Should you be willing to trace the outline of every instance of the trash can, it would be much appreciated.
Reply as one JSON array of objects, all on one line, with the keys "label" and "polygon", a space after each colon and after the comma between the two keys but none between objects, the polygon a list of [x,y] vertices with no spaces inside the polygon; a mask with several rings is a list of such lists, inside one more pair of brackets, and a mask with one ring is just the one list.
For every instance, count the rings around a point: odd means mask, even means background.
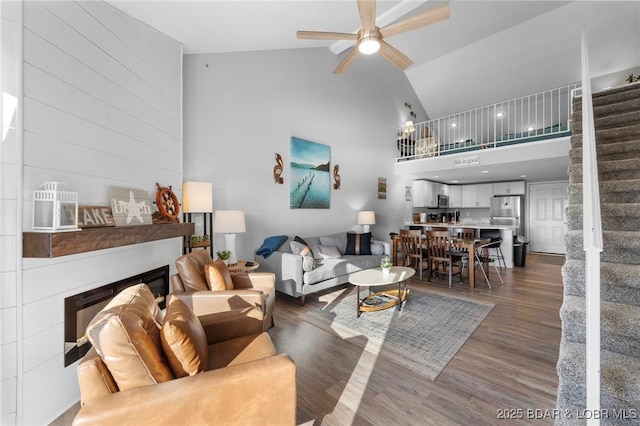
[{"label": "trash can", "polygon": [[519,267],[525,267],[526,257],[527,252],[528,240],[525,236],[519,235],[514,237],[513,250],[514,266]]}]

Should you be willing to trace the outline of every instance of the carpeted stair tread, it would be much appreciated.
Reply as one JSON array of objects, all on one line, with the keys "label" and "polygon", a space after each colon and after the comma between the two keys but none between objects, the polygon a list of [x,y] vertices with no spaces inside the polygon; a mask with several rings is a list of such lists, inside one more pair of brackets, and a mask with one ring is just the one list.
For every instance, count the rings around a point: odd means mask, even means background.
[{"label": "carpeted stair tread", "polygon": [[[618,160],[600,161],[598,164],[598,175],[600,181],[625,180],[640,179],[640,158],[629,158],[631,159]],[[582,182],[582,167],[581,163],[572,163],[569,168],[570,180],[571,183],[578,183]]]},{"label": "carpeted stair tread", "polygon": [[[607,90],[600,91],[592,94],[592,104],[594,108],[594,116],[595,114],[595,108],[623,103],[630,100],[639,99],[640,97],[640,86],[636,82],[631,84]],[[576,97],[573,102],[573,109],[574,113],[577,111],[581,111],[581,97]]]},{"label": "carpeted stair tread", "polygon": [[[602,350],[601,355],[601,408],[610,410],[631,409],[637,409],[636,403],[640,400],[640,359]],[[560,347],[557,367],[558,375],[566,379],[560,382],[558,394],[558,405],[562,406],[567,404],[584,408],[586,399],[585,372],[586,361],[585,356],[585,345],[581,343],[568,342]],[[573,418],[573,423],[567,424],[579,424]]]},{"label": "carpeted stair tread", "polygon": [[[594,124],[596,129],[601,130],[616,127],[631,125],[640,122],[640,107],[636,110],[624,113],[611,115],[595,116]],[[582,118],[580,113],[576,117],[575,121],[572,120],[572,130],[574,134],[582,134]]]},{"label": "carpeted stair tread", "polygon": [[[640,230],[640,204],[634,203],[602,203],[601,208],[602,224],[603,230],[624,231],[633,231]],[[569,204],[566,209],[567,225],[570,230],[582,229],[583,223],[583,213],[581,204]]]},{"label": "carpeted stair tread", "polygon": [[[601,347],[606,350],[630,356],[640,353],[640,306],[601,301]],[[560,312],[560,316],[562,320],[562,334],[565,339],[570,342],[584,343],[586,326],[585,298],[575,296],[565,295]]]},{"label": "carpeted stair tread", "polygon": [[[634,111],[640,109],[640,96],[636,94],[635,96],[627,94],[626,95],[619,97],[615,103],[605,104],[601,104],[594,102],[593,108],[594,116],[597,118],[609,116],[624,112]],[[579,122],[582,118],[582,106],[580,101],[573,104],[573,112],[572,117]]]},{"label": "carpeted stair tread", "polygon": [[[599,130],[600,129],[595,129],[595,135],[596,145],[603,144],[637,140],[640,140],[640,123],[636,123],[623,126]],[[571,139],[571,147],[582,147],[582,133],[573,132]]]},{"label": "carpeted stair tread", "polygon": [[[602,203],[640,203],[640,179],[634,179],[632,180],[620,180],[600,182],[599,188]],[[569,203],[582,205],[582,183],[574,183],[569,186]]]},{"label": "carpeted stair tread", "polygon": [[[603,231],[603,251],[601,254],[601,262],[624,263],[634,265],[640,264],[640,232],[620,231]],[[569,230],[566,235],[566,241],[567,247],[566,258],[570,259],[585,260],[585,253],[583,247],[582,230]]]},{"label": "carpeted stair tread", "polygon": [[[600,269],[601,279],[601,300],[617,303],[626,303],[635,306],[640,306],[640,265],[632,265],[603,262]],[[564,296],[570,296],[585,297],[585,262],[581,260],[567,260],[563,266],[562,271],[564,286]]]},{"label": "carpeted stair tread", "polygon": [[[598,161],[602,161],[619,160],[633,158],[640,158],[640,139],[636,140],[597,145],[596,148],[597,157]],[[582,163],[582,146],[575,146],[570,151],[570,159],[573,164],[573,162]]]}]

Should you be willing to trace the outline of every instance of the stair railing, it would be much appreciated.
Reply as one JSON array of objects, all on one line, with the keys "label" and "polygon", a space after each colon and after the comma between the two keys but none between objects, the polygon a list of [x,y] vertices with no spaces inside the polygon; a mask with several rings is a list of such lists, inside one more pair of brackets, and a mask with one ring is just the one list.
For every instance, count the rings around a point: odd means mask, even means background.
[{"label": "stair railing", "polygon": [[[586,267],[586,365],[586,410],[590,413],[600,412],[600,381],[601,377],[600,348],[600,324],[601,320],[600,297],[600,254],[603,250],[599,186],[592,95],[590,79],[586,32],[583,24],[581,37],[582,67],[582,156],[583,178],[583,232]],[[591,418],[587,420],[587,425],[599,425],[600,421],[596,418]]]}]

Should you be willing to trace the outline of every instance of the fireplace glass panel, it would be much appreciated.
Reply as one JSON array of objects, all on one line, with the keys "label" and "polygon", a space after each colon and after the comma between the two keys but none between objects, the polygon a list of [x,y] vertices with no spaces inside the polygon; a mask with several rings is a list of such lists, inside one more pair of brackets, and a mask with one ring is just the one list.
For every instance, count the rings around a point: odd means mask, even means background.
[{"label": "fireplace glass panel", "polygon": [[81,358],[87,353],[91,346],[86,336],[86,329],[88,325],[98,312],[106,306],[113,297],[126,288],[144,282],[154,294],[161,310],[165,308],[165,301],[169,291],[169,265],[162,267],[91,290],[69,297],[65,299],[65,367]]}]

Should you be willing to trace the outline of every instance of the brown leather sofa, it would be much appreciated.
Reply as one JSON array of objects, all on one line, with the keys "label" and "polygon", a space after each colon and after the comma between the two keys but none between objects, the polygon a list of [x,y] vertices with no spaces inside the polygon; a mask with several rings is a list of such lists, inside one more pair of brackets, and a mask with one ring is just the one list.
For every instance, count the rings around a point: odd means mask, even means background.
[{"label": "brown leather sofa", "polygon": [[121,425],[125,424],[182,425],[228,424],[239,425],[296,424],[296,366],[287,355],[277,353],[268,334],[262,331],[263,317],[261,311],[254,307],[235,309],[198,317],[178,298],[171,296],[164,317],[147,286],[139,284],[123,290],[93,319],[86,332],[93,347],[79,364],[78,373],[81,395],[81,409],[74,420],[73,425]]},{"label": "brown leather sofa", "polygon": [[[243,274],[230,274],[220,259],[214,262],[207,250],[199,250],[182,256],[176,260],[175,265],[179,273],[171,276],[171,291],[191,308],[198,315],[227,310],[251,307],[258,307],[262,310],[264,317],[264,327],[265,331],[274,325],[273,314],[275,303],[275,275],[270,272],[255,272]],[[205,276],[205,265],[213,263],[223,270],[223,274],[227,284],[227,290],[211,291]]]}]

